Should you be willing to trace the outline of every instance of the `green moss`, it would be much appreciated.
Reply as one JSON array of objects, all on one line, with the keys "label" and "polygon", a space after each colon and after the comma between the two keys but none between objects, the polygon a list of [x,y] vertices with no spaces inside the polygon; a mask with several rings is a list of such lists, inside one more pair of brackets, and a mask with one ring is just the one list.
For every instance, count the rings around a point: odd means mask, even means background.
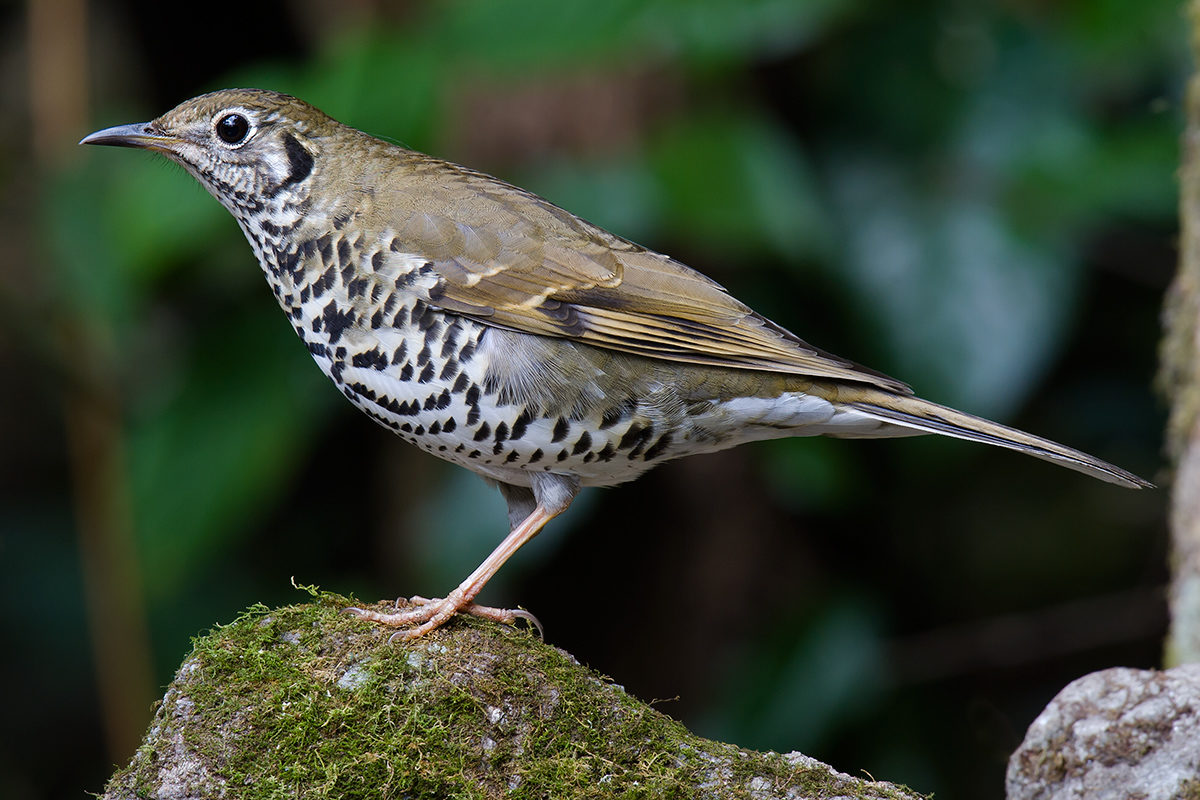
[{"label": "green moss", "polygon": [[1200,800],[1200,779],[1188,779],[1181,783],[1176,789],[1176,793],[1177,800]]},{"label": "green moss", "polygon": [[717,797],[771,796],[771,789],[800,788],[804,797],[914,797],[894,786],[847,779],[813,762],[747,751],[695,737],[677,722],[654,710],[525,631],[463,617],[415,642],[390,643],[387,632],[340,613],[351,601],[335,595],[317,594],[313,603],[276,609],[255,606],[233,622],[199,639],[160,706],[147,741],[130,765],[112,778],[107,797],[151,797],[165,781],[186,785],[191,794],[245,798],[541,798],[545,797],[644,798],[695,796],[698,790]]}]

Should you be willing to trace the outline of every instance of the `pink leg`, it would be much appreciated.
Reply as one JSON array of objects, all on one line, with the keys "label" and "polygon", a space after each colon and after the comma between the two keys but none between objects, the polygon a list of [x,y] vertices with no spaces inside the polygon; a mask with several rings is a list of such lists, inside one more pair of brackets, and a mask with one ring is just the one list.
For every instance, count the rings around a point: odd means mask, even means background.
[{"label": "pink leg", "polygon": [[461,584],[442,599],[411,598],[417,606],[388,614],[357,608],[347,608],[346,612],[363,619],[394,627],[417,626],[397,633],[392,637],[404,640],[417,638],[439,627],[457,613],[468,613],[507,623],[523,618],[532,621],[540,629],[540,625],[528,612],[479,606],[472,603],[474,598],[507,560],[561,511],[549,512],[539,504]]}]

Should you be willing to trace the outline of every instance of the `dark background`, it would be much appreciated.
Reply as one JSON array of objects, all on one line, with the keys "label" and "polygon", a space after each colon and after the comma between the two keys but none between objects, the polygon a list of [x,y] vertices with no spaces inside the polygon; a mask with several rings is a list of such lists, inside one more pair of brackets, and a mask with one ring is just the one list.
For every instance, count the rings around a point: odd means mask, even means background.
[{"label": "dark background", "polygon": [[[296,93],[353,126],[496,174],[705,272],[807,341],[907,380],[923,395],[1072,444],[1161,482],[1163,408],[1153,389],[1160,305],[1175,263],[1175,181],[1184,79],[1190,69],[1181,7],[1174,2],[895,0],[658,0],[654,2],[273,2],[214,7],[49,0],[5,9],[0,138],[0,633],[1,637],[0,797],[69,797],[100,789],[113,764],[126,760],[191,638],[252,604],[303,602],[291,579],[368,599],[449,590],[498,542],[507,525],[499,497],[478,479],[405,446],[340,400],[289,330],[233,220],[181,170],[146,154],[74,147],[92,129],[152,118],[196,93],[237,84]],[[1165,491],[1126,491],[1014,454],[951,440],[786,440],[674,463],[618,490],[590,490],[490,584],[482,600],[532,609],[553,642],[703,734],[755,748],[803,751],[848,772],[901,782],[941,797],[1001,798],[1005,760],[1041,707],[1070,679],[1112,665],[1159,666],[1165,621]]]}]

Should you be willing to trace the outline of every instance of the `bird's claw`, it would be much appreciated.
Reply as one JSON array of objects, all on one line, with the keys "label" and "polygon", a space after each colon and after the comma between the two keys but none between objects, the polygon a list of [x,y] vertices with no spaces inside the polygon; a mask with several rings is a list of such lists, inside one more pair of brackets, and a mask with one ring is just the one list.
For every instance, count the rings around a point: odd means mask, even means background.
[{"label": "bird's claw", "polygon": [[364,620],[391,627],[403,628],[392,635],[388,641],[406,641],[418,638],[440,627],[457,613],[468,614],[504,624],[513,624],[523,619],[544,639],[544,628],[534,615],[523,609],[508,609],[491,607],[463,601],[452,593],[445,598],[429,598],[414,596],[405,601],[398,599],[395,605],[396,611],[388,614],[357,607],[344,608],[343,612]]}]

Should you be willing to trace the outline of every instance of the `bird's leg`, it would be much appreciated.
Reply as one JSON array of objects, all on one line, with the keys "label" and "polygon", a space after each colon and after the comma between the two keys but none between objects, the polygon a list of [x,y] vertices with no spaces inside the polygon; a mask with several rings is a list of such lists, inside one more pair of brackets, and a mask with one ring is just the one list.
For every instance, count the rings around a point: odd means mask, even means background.
[{"label": "bird's leg", "polygon": [[539,532],[558,512],[551,512],[538,506],[521,524],[514,528],[495,550],[456,588],[444,598],[426,599],[418,596],[410,599],[418,605],[389,614],[356,608],[347,608],[347,612],[363,619],[394,627],[417,626],[397,633],[395,638],[406,639],[417,638],[440,626],[456,613],[469,613],[509,624],[520,618],[531,619],[527,612],[474,605],[472,600],[502,565],[526,542]]},{"label": "bird's leg", "polygon": [[530,620],[540,631],[540,625],[529,612],[475,605],[472,601],[506,561],[522,546],[536,535],[548,522],[566,509],[579,488],[577,480],[563,476],[545,474],[534,476],[533,491],[501,483],[501,489],[509,506],[511,517],[515,518],[530,505],[533,509],[521,519],[496,549],[456,588],[444,598],[411,597],[416,606],[388,614],[350,607],[346,611],[362,619],[394,627],[417,626],[410,629],[398,632],[392,637],[405,640],[417,638],[442,625],[456,613],[467,613],[506,623],[522,619]]},{"label": "bird's leg", "polygon": [[537,498],[531,488],[505,483],[495,483],[505,501],[509,520],[510,531],[515,529],[536,510],[538,503]]},{"label": "bird's leg", "polygon": [[[536,510],[538,504],[531,488],[490,481],[499,489],[506,503],[510,527],[510,531],[514,530]],[[460,612],[482,617],[509,624],[513,622],[511,615],[515,613],[531,622],[541,631],[540,623],[527,612],[516,610],[501,609],[473,604],[461,608]],[[398,609],[406,605],[426,605],[435,601],[421,596],[414,596],[407,598],[399,597],[394,605]]]}]

